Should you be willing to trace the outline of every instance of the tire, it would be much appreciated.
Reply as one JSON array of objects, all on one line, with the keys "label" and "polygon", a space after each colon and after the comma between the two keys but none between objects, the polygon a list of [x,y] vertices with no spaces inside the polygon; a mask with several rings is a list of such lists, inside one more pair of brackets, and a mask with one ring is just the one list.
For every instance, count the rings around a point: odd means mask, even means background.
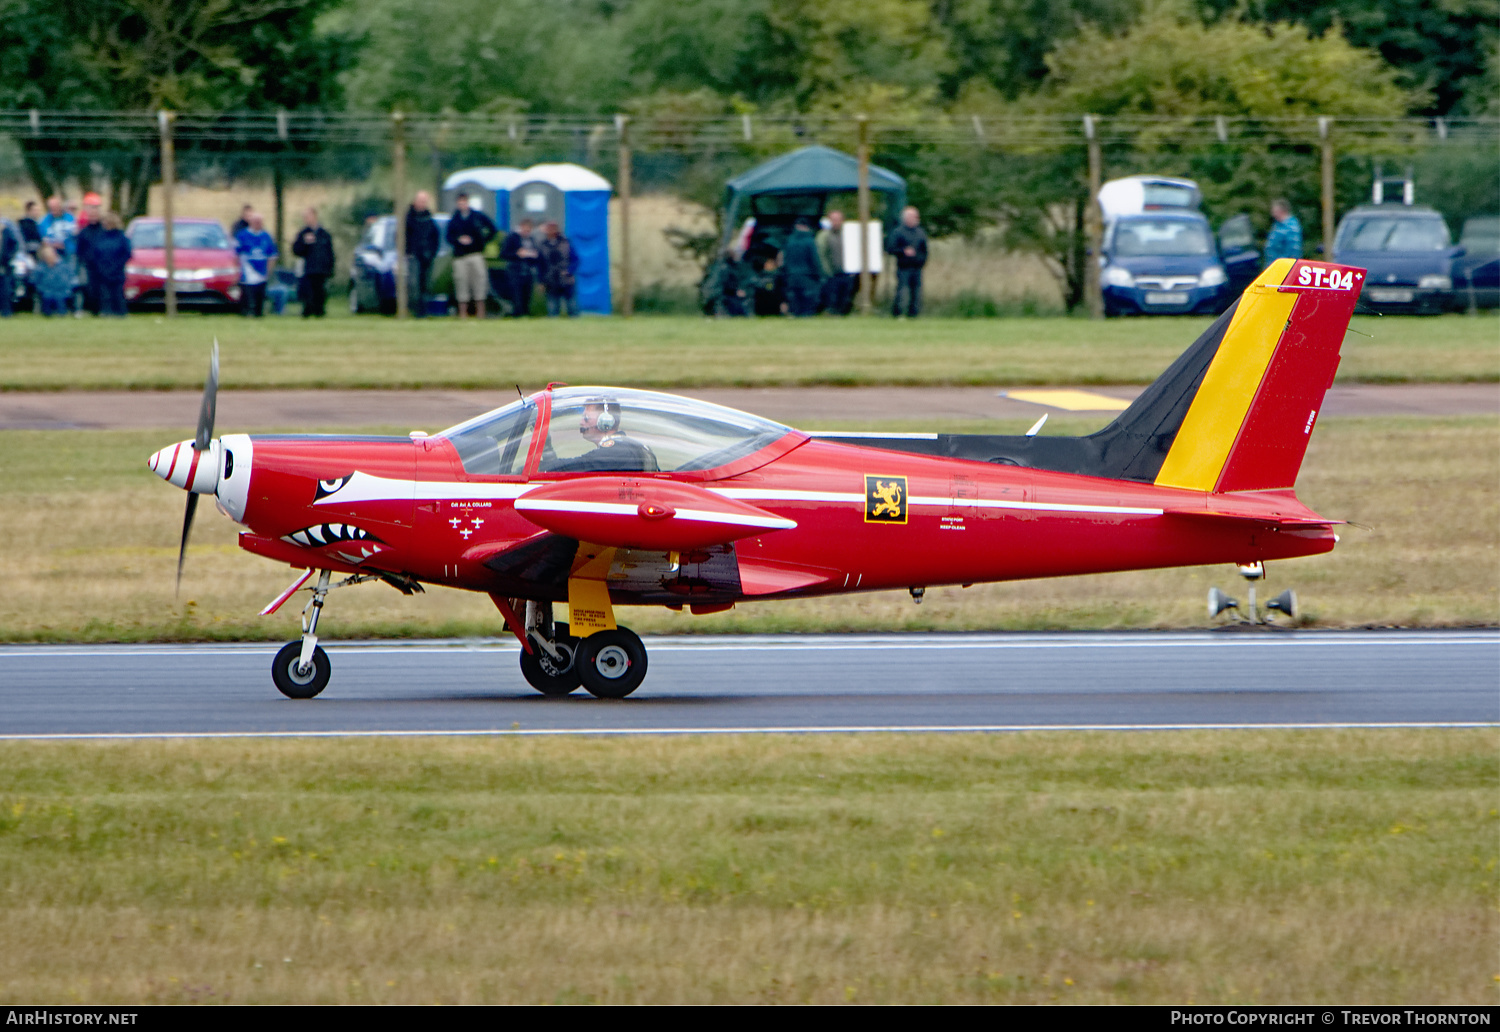
[{"label": "tire", "polygon": [[647,657],[645,648],[639,637],[624,627],[615,630],[598,632],[582,640],[577,649],[575,664],[583,687],[597,698],[622,699],[631,694],[643,681],[647,671]]},{"label": "tire", "polygon": [[278,690],[289,699],[310,699],[321,693],[328,684],[331,673],[331,664],[322,646],[315,647],[311,662],[312,669],[305,675],[299,675],[297,669],[301,651],[301,641],[293,641],[281,648],[273,661],[272,670],[273,680]]},{"label": "tire", "polygon": [[579,643],[569,635],[569,624],[560,622],[554,625],[554,643],[568,655],[568,665],[560,670],[552,657],[544,652],[529,653],[523,650],[520,657],[520,668],[527,682],[541,694],[551,697],[560,697],[568,695],[579,687],[581,683],[575,659]]}]

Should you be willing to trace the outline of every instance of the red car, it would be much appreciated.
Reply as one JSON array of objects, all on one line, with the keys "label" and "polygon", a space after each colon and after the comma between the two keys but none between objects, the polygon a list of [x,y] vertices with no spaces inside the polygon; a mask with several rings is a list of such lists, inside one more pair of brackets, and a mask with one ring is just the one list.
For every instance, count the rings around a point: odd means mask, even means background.
[{"label": "red car", "polygon": [[[218,220],[196,218],[175,218],[173,222],[175,275],[177,302],[180,307],[237,309],[240,298],[240,265],[232,241]],[[164,306],[166,277],[164,242],[164,220],[158,217],[142,217],[132,220],[127,230],[134,253],[126,269],[125,299],[130,307]]]}]

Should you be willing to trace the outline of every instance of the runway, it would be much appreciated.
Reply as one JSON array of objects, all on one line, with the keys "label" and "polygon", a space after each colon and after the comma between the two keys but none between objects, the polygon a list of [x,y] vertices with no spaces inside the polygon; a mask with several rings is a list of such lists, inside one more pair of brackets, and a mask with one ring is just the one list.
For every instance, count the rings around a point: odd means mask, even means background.
[{"label": "runway", "polygon": [[521,681],[514,641],[326,643],[334,674],[325,694],[311,701],[284,700],[271,685],[269,667],[277,645],[0,646],[0,738],[92,738],[248,735],[645,734],[765,731],[903,731],[1500,725],[1500,632],[1347,632],[684,636],[647,639],[650,671],[644,685],[626,701],[596,700],[581,691],[561,700],[541,697]]}]

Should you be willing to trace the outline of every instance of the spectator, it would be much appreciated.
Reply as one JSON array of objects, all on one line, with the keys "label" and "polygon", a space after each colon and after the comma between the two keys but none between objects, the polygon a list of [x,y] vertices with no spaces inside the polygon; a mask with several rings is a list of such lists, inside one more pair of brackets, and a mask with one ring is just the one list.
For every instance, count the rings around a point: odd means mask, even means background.
[{"label": "spectator", "polygon": [[453,275],[459,318],[466,319],[468,304],[473,303],[475,317],[482,317],[489,290],[488,269],[483,252],[486,245],[498,233],[494,223],[481,210],[471,209],[467,193],[458,193],[456,200],[456,210],[450,218],[447,229],[447,239],[453,250]]},{"label": "spectator", "polygon": [[763,257],[761,271],[753,276],[753,311],[756,316],[782,315],[787,309],[783,299],[780,253]]},{"label": "spectator", "polygon": [[84,195],[83,211],[79,218],[76,240],[76,251],[79,277],[83,298],[83,310],[93,315],[100,314],[100,295],[92,251],[97,239],[104,231],[99,212],[101,200],[98,194],[93,192]]},{"label": "spectator", "polygon": [[539,254],[533,234],[533,222],[529,219],[522,219],[516,229],[507,234],[501,250],[501,258],[505,262],[513,317],[520,318],[528,315],[535,284],[537,264]]},{"label": "spectator", "polygon": [[66,264],[51,243],[45,241],[38,252],[38,264],[33,274],[33,281],[44,317],[66,316],[69,302],[73,289],[73,277]]},{"label": "spectator", "polygon": [[809,317],[817,314],[824,280],[824,272],[809,219],[798,218],[785,244],[783,264],[786,280],[786,299],[789,314],[795,317]]},{"label": "spectator", "polygon": [[828,226],[817,234],[818,253],[825,275],[822,303],[823,309],[835,315],[847,316],[852,308],[855,277],[844,270],[843,228],[844,218],[842,211],[834,210],[828,213]]},{"label": "spectator", "polygon": [[40,208],[36,201],[27,201],[24,207],[23,216],[19,223],[20,237],[23,249],[34,260],[42,242],[42,237],[38,220]]},{"label": "spectator", "polygon": [[[928,237],[920,223],[919,211],[914,207],[908,206],[902,211],[901,224],[890,234],[885,250],[897,258],[897,279],[892,311],[893,317],[917,317],[921,308],[922,272],[928,257]],[[903,296],[905,300],[905,311],[903,314]]]},{"label": "spectator", "polygon": [[15,286],[12,276],[12,263],[22,248],[20,232],[14,224],[7,218],[0,216],[0,318],[9,318],[12,314]]},{"label": "spectator", "polygon": [[408,276],[409,303],[413,315],[418,318],[426,318],[428,308],[431,270],[441,243],[439,231],[430,208],[431,198],[427,191],[417,191],[405,217],[405,250],[409,259]]},{"label": "spectator", "polygon": [[122,221],[116,212],[108,211],[102,217],[98,232],[91,241],[89,256],[89,277],[100,316],[125,317],[127,313],[124,292],[127,265],[133,253],[132,244],[123,230]]},{"label": "spectator", "polygon": [[274,239],[263,228],[263,219],[259,214],[252,211],[249,215],[247,227],[239,232],[235,237],[236,250],[240,257],[241,314],[245,316],[258,318],[262,316],[268,280],[278,252]]},{"label": "spectator", "polygon": [[[47,211],[38,226],[42,239],[51,245],[59,261],[63,266],[71,284],[76,278],[76,219],[65,210],[61,197],[55,195],[46,199]],[[71,286],[68,301],[71,305]]]},{"label": "spectator", "polygon": [[753,301],[754,274],[749,262],[744,260],[735,245],[724,248],[720,261],[716,263],[711,271],[711,278],[705,289],[706,301],[705,314],[711,316],[745,317],[749,315]]},{"label": "spectator", "polygon": [[247,203],[243,205],[239,219],[232,226],[230,235],[232,239],[237,239],[240,232],[245,229],[249,228],[249,220],[254,211],[253,206]]},{"label": "spectator", "polygon": [[1267,237],[1264,256],[1267,265],[1280,258],[1300,259],[1303,255],[1302,229],[1299,221],[1292,213],[1287,199],[1275,199],[1270,207],[1274,223]]},{"label": "spectator", "polygon": [[576,298],[576,275],[580,260],[567,237],[562,235],[557,221],[548,221],[543,225],[544,237],[538,248],[538,273],[545,290],[548,317],[557,317],[565,309],[569,317],[576,317],[578,313]]},{"label": "spectator", "polygon": [[326,315],[327,284],[334,271],[336,259],[331,235],[319,223],[316,208],[308,207],[304,214],[304,227],[298,233],[293,245],[293,254],[303,260],[303,274],[300,284],[303,307],[302,317],[322,317]]}]

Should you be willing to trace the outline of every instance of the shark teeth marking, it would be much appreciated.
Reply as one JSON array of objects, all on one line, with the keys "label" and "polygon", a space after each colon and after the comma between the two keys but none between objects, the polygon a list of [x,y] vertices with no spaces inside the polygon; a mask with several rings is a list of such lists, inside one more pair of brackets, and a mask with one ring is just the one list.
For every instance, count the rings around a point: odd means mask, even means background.
[{"label": "shark teeth marking", "polygon": [[323,524],[309,527],[283,536],[281,540],[304,547],[317,547],[351,541],[376,543],[380,540],[364,529],[346,524]]}]

